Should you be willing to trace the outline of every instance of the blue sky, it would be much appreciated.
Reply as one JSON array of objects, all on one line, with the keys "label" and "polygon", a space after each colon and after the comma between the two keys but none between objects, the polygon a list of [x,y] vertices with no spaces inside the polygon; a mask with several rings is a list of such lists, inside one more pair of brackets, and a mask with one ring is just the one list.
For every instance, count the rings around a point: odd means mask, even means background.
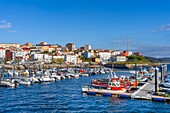
[{"label": "blue sky", "polygon": [[126,43],[127,37],[129,37],[130,43],[130,48],[133,52],[138,51],[146,56],[163,57],[170,57],[170,0],[0,0],[0,43],[18,43],[23,44],[26,42],[30,42],[36,44],[42,41],[46,41],[47,43],[60,44],[64,46],[67,42],[72,42],[76,44],[76,47],[84,46],[86,44],[91,44],[93,48],[97,49],[98,48],[118,50],[124,50],[128,48]]}]

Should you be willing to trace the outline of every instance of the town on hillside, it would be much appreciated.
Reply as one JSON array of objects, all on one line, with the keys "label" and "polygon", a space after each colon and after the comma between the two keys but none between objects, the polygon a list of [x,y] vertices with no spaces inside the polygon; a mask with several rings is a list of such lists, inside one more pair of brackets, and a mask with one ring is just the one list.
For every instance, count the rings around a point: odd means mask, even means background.
[{"label": "town on hillside", "polygon": [[[61,62],[68,64],[81,64],[82,62],[94,64],[98,64],[112,62],[124,62],[128,60],[130,61],[135,59],[133,58],[132,60],[131,58],[135,56],[142,57],[144,56],[138,52],[131,53],[133,52],[131,51],[126,50],[124,51],[116,50],[112,50],[92,49],[91,45],[86,45],[82,47],[78,48],[75,47],[77,46],[73,43],[67,43],[65,47],[60,46],[62,45],[56,44],[49,44],[45,42],[41,42],[38,44],[36,44],[34,45],[28,42],[22,45],[17,43],[0,43],[0,63],[3,64],[22,63],[26,62],[27,61],[40,61],[46,63],[63,63]],[[129,55],[130,57],[131,55],[130,59],[127,59]]]}]

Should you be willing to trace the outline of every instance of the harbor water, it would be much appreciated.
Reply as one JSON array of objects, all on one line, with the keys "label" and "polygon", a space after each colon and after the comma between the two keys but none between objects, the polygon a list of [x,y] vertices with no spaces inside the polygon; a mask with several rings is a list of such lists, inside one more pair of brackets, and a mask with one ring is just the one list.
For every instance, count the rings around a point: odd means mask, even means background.
[{"label": "harbor water", "polygon": [[[63,112],[61,113],[66,112],[70,113],[74,112],[91,113],[96,112],[96,113],[100,112],[104,113],[121,112],[119,113],[128,112],[136,112],[140,113],[145,112],[162,112],[169,112],[170,110],[170,104],[165,103],[161,102],[156,102],[144,100],[127,99],[123,99],[114,97],[94,96],[90,95],[83,95],[81,91],[81,87],[82,85],[86,85],[90,83],[92,79],[103,78],[107,78],[109,74],[101,74],[99,75],[92,76],[86,77],[80,77],[77,79],[68,79],[54,82],[35,84],[29,86],[27,85],[20,85],[19,87],[15,88],[0,88],[0,112],[7,113],[7,112],[18,113],[29,113],[31,112],[36,113],[34,112],[40,113],[45,112],[49,113],[54,112],[58,113]],[[127,72],[117,72],[117,75],[127,74]]]}]

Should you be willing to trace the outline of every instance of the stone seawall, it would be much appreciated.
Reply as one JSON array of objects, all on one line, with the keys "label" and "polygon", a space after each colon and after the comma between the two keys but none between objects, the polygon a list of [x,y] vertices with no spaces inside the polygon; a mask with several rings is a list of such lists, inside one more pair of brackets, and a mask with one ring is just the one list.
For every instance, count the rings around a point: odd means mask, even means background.
[{"label": "stone seawall", "polygon": [[[153,63],[155,64],[137,64],[136,63],[137,67],[148,66],[160,66],[162,64],[158,63]],[[126,67],[130,69],[134,68],[135,66],[135,64],[126,64]]]},{"label": "stone seawall", "polygon": [[106,64],[105,67],[114,68],[115,68],[128,69],[128,67],[124,64]]},{"label": "stone seawall", "polygon": [[28,64],[22,65],[15,65],[15,66],[11,64],[7,64],[3,65],[5,64],[0,64],[0,66],[4,68],[5,69],[14,69],[14,68],[18,70],[19,68],[19,70],[28,69],[30,67],[32,69],[36,68],[37,69],[41,68],[41,69],[45,68],[43,69],[54,68],[68,68],[66,67],[71,68],[77,68],[75,67],[80,68],[86,68],[84,67],[89,68],[87,67],[94,68],[99,68],[104,66],[96,65],[89,65],[91,66],[87,65],[78,65],[68,64],[70,65],[62,64],[42,64],[44,65],[40,64],[42,65],[38,64],[32,64],[26,65]]},{"label": "stone seawall", "polygon": [[[39,66],[38,64],[26,65],[14,65],[16,66],[8,64],[7,66],[7,64],[5,65],[0,64],[1,68],[2,66],[6,69],[14,69],[15,66],[15,69],[22,69],[20,70],[25,69],[27,69],[31,66],[32,69],[37,68],[58,68],[56,67],[63,68],[67,68],[67,66],[70,68],[76,68],[74,67],[84,68],[85,66],[83,65],[78,65],[80,66],[76,65],[72,65],[60,64],[44,64],[44,66],[42,65]],[[114,65],[110,64],[105,64],[107,65],[104,65],[105,67],[114,68],[129,69],[133,69],[135,65],[136,64],[112,64]],[[137,64],[138,67],[145,66],[159,66],[162,64],[158,63],[154,63],[156,64]],[[102,66],[98,65],[90,65],[90,67],[93,68],[99,68]],[[89,65],[87,66],[88,68],[89,66]]]},{"label": "stone seawall", "polygon": [[[133,69],[135,66],[135,64],[106,64],[105,66],[110,68],[114,67],[112,68],[116,68],[129,69]],[[159,63],[153,63],[155,64],[137,64],[137,67],[148,66],[158,66],[162,65]]]}]

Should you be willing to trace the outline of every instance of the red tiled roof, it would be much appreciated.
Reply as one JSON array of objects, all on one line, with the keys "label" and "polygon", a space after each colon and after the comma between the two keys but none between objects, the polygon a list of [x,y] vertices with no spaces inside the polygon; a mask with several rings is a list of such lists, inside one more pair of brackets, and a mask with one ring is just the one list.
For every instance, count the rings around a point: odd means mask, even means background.
[{"label": "red tiled roof", "polygon": [[24,51],[30,51],[30,48],[25,47],[21,49]]},{"label": "red tiled roof", "polygon": [[0,48],[1,50],[5,50],[5,48],[1,47]]}]

